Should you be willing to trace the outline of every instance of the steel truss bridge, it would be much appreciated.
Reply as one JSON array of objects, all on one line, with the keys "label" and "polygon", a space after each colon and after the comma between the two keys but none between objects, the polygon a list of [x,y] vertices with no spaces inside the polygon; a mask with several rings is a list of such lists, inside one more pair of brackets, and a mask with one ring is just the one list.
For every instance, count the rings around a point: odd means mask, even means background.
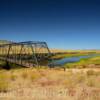
[{"label": "steel truss bridge", "polygon": [[25,42],[20,42],[16,43],[2,44],[0,46],[0,60],[2,60],[6,62],[8,66],[8,63],[14,63],[14,64],[23,66],[27,67],[40,66],[48,65],[49,64],[49,60],[51,60],[50,57],[52,54],[51,54],[46,42],[40,42],[29,41]]}]

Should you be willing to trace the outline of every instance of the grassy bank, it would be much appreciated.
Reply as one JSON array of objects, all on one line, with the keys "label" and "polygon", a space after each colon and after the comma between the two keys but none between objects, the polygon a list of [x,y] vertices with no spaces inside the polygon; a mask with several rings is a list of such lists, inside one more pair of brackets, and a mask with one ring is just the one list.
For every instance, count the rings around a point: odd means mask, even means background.
[{"label": "grassy bank", "polygon": [[60,59],[69,57],[73,57],[77,56],[75,57],[80,56],[84,56],[89,54],[83,54],[77,53],[79,54],[75,53],[77,54],[69,54],[65,53],[67,54],[58,54],[52,57],[54,59]]},{"label": "grassy bank", "polygon": [[67,53],[62,54],[64,53],[58,54],[52,57],[54,59],[60,59],[68,57],[75,57],[88,55],[95,54],[100,54],[100,53],[96,52],[65,52]]},{"label": "grassy bank", "polygon": [[65,64],[66,67],[69,68],[88,68],[89,67],[94,68],[99,67],[100,69],[100,56],[95,56],[97,57],[87,58],[83,58],[78,62]]}]

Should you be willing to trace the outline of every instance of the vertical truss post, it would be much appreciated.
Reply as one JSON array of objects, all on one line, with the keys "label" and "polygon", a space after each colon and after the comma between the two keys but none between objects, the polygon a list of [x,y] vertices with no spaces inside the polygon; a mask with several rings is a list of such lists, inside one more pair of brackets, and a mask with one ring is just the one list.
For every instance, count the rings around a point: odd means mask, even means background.
[{"label": "vertical truss post", "polygon": [[9,59],[9,56],[11,48],[11,44],[9,44],[7,55],[6,60]]},{"label": "vertical truss post", "polygon": [[[49,53],[49,57],[52,55],[50,49],[48,47],[47,43],[45,42],[46,47]],[[53,63],[53,59],[50,59],[52,63],[53,64],[48,65],[50,66],[50,68],[54,67]]]},{"label": "vertical truss post", "polygon": [[32,44],[30,44],[30,45],[32,52],[32,56],[36,63],[39,68],[39,64],[37,58],[35,54],[36,53],[34,49],[33,48]]},{"label": "vertical truss post", "polygon": [[8,45],[8,50],[6,58],[6,65],[3,67],[8,70],[11,68],[9,64],[9,57],[11,46],[11,44]]},{"label": "vertical truss post", "polygon": [[21,60],[21,64],[22,64],[21,55],[23,47],[24,47],[22,43],[21,46],[21,47],[19,55],[19,59]]},{"label": "vertical truss post", "polygon": [[51,55],[51,53],[46,42],[45,43],[46,47],[48,51],[49,55]]}]

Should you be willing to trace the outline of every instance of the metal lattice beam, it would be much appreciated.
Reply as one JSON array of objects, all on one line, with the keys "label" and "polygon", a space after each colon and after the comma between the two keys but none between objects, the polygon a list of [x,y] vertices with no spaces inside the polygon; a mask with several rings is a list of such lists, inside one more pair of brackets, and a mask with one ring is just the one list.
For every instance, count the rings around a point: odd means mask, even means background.
[{"label": "metal lattice beam", "polygon": [[10,63],[14,63],[20,65],[28,67],[36,66],[47,65],[49,64],[49,61],[48,60],[51,54],[46,42],[42,42],[36,41],[38,42],[34,41],[28,41],[24,42],[19,42],[17,43],[13,42],[15,43],[4,44],[0,45],[0,60],[3,60]]}]

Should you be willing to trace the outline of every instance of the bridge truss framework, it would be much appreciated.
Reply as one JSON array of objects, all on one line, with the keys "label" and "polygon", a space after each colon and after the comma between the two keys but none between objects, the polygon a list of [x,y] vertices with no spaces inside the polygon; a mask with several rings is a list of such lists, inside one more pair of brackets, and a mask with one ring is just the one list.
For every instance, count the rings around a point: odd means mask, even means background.
[{"label": "bridge truss framework", "polygon": [[49,64],[49,60],[51,60],[50,58],[51,54],[47,44],[46,42],[40,42],[36,41],[38,42],[32,41],[25,41],[27,42],[22,42],[14,43],[4,44],[0,45],[0,60],[6,61],[8,63],[13,63],[23,66],[27,67],[40,66],[48,65]]}]

